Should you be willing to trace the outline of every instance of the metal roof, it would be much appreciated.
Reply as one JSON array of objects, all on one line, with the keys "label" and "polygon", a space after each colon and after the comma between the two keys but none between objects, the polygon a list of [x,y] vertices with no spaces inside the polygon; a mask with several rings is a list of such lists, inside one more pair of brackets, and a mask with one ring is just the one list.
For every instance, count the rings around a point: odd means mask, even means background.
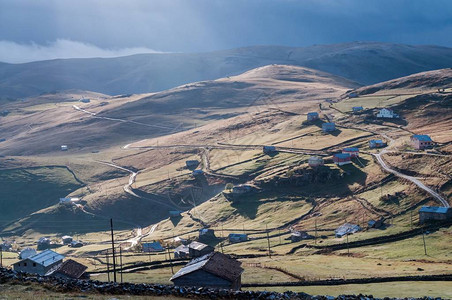
[{"label": "metal roof", "polygon": [[318,115],[318,113],[316,112],[309,112],[308,115]]},{"label": "metal roof", "polygon": [[368,142],[373,143],[383,143],[383,141],[381,140],[371,140]]},{"label": "metal roof", "polygon": [[411,137],[420,141],[431,141],[433,140],[429,137],[431,136],[425,135],[414,135]]},{"label": "metal roof", "polygon": [[343,151],[350,152],[359,152],[359,148],[355,147],[350,147],[348,148],[344,148]]},{"label": "metal roof", "polygon": [[344,159],[351,158],[350,154],[348,153],[336,153],[338,154],[334,154],[333,156],[340,159]]},{"label": "metal roof", "polygon": [[64,259],[64,256],[53,251],[49,249],[46,250],[27,258],[30,260],[46,267]]},{"label": "metal roof", "polygon": [[203,243],[198,242],[194,241],[191,243],[190,243],[188,247],[196,250],[201,250],[207,247],[209,247],[209,246]]},{"label": "metal roof", "polygon": [[448,207],[437,207],[427,206],[423,206],[420,210],[420,212],[437,213],[444,214],[449,213],[447,212],[451,209]]}]

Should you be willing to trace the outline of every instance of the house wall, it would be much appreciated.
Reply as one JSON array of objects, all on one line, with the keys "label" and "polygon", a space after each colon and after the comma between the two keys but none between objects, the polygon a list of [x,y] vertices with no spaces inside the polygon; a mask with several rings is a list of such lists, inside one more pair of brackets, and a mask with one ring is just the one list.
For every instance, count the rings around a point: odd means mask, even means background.
[{"label": "house wall", "polygon": [[446,214],[442,213],[426,212],[419,212],[419,221],[421,224],[426,222],[427,221],[432,220],[441,221],[446,220],[452,218],[452,213],[448,213]]},{"label": "house wall", "polygon": [[174,285],[181,286],[191,286],[210,287],[214,287],[227,289],[231,289],[235,286],[235,290],[240,288],[240,278],[234,282],[230,282],[220,277],[214,275],[203,270],[198,270],[193,272],[177,278],[173,280]]},{"label": "house wall", "polygon": [[[14,264],[13,267],[14,270],[17,271],[36,274],[43,275],[44,275],[52,268],[57,265],[61,263],[62,261],[55,262],[55,263],[49,266],[45,267],[40,264],[38,264],[28,259],[22,261],[20,261]],[[26,266],[24,265],[26,262]]]},{"label": "house wall", "polygon": [[428,141],[421,141],[417,139],[414,139],[413,142],[414,149],[415,148],[419,150],[427,148],[432,146],[433,144],[432,142]]}]

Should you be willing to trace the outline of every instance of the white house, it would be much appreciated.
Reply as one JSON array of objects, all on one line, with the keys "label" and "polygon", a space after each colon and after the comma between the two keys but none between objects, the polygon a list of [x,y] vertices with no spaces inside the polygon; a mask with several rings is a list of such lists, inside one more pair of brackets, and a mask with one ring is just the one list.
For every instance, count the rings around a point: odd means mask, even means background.
[{"label": "white house", "polygon": [[67,151],[68,150],[68,146],[66,145],[61,145],[61,151]]},{"label": "white house", "polygon": [[72,197],[63,197],[65,198],[60,198],[59,201],[60,204],[71,204],[76,203],[80,201],[80,198]]},{"label": "white house", "polygon": [[399,115],[397,114],[393,111],[390,109],[384,108],[380,110],[377,115],[377,118],[399,118]]}]

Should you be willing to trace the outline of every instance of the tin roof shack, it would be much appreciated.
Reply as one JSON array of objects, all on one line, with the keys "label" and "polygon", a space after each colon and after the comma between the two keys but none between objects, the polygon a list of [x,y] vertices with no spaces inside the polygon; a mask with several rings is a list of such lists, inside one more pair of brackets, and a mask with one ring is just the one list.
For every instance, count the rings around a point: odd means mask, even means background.
[{"label": "tin roof shack", "polygon": [[384,223],[384,219],[383,217],[378,220],[372,220],[368,221],[368,228],[380,228],[384,226],[385,225]]},{"label": "tin roof shack", "polygon": [[63,244],[66,245],[70,244],[73,240],[73,237],[66,235],[61,238]]},{"label": "tin roof shack", "polygon": [[335,230],[335,236],[338,238],[340,238],[348,234],[351,234],[361,231],[361,227],[358,225],[353,224],[349,223],[346,223],[342,225]]},{"label": "tin roof shack", "polygon": [[191,170],[193,170],[197,168],[200,162],[197,160],[187,160],[186,163],[186,167]]},{"label": "tin roof shack", "polygon": [[47,249],[51,247],[51,240],[49,238],[45,237],[41,237],[37,242],[37,250],[43,250]]},{"label": "tin roof shack", "polygon": [[71,279],[88,279],[89,275],[85,273],[88,267],[75,261],[71,259],[68,260],[64,261],[62,264],[58,265],[49,271],[44,275],[49,276],[51,276],[60,278]]},{"label": "tin roof shack", "polygon": [[347,154],[346,153],[350,154],[351,158],[358,157],[359,157],[359,148],[353,147],[348,147],[350,148],[345,148],[342,150],[342,154],[343,153]]},{"label": "tin roof shack", "polygon": [[218,252],[214,252],[192,260],[185,266],[169,279],[177,286],[192,286],[209,287],[236,290],[240,290],[241,286],[241,276],[244,270],[241,266],[241,262],[234,259],[227,255]]},{"label": "tin roof shack", "polygon": [[314,121],[319,119],[319,114],[316,112],[309,112],[307,115],[307,121],[310,122]]},{"label": "tin roof shack", "polygon": [[147,253],[152,252],[160,252],[165,250],[159,242],[153,241],[155,242],[146,243],[142,243],[142,251]]},{"label": "tin roof shack", "polygon": [[276,147],[274,146],[263,146],[263,153],[266,154],[270,155],[273,154],[277,153]]},{"label": "tin roof shack", "polygon": [[174,249],[174,258],[188,258],[190,256],[189,251],[189,247],[186,245],[180,245]]},{"label": "tin roof shack", "polygon": [[347,164],[352,163],[351,159],[351,155],[348,153],[339,153],[333,155],[333,160],[335,164],[340,166],[343,165]]},{"label": "tin roof shack", "polygon": [[189,256],[192,257],[199,257],[205,255],[214,251],[214,248],[208,245],[198,242],[194,241],[188,245],[189,251]]},{"label": "tin roof shack", "polygon": [[425,135],[412,135],[410,139],[412,144],[415,149],[422,150],[428,148],[432,148],[434,145],[434,143],[430,137],[431,136]]},{"label": "tin roof shack", "polygon": [[53,268],[62,263],[64,256],[53,251],[48,249],[39,253],[29,257],[21,260],[13,264],[14,271],[17,271],[35,274],[44,275]]},{"label": "tin roof shack", "polygon": [[322,130],[324,133],[333,132],[336,130],[335,123],[331,122],[329,123],[323,123],[322,126]]},{"label": "tin roof shack", "polygon": [[387,146],[387,145],[384,141],[380,140],[375,140],[373,139],[369,141],[369,146],[371,149],[378,148],[382,148]]},{"label": "tin roof shack", "polygon": [[291,239],[291,242],[296,242],[307,239],[313,239],[314,237],[306,232],[304,231],[292,231],[290,239]]},{"label": "tin roof shack", "polygon": [[323,158],[316,156],[311,156],[308,160],[308,165],[313,168],[314,168],[325,165],[324,164],[324,162]]},{"label": "tin roof shack", "polygon": [[399,118],[399,115],[394,112],[393,110],[385,108],[382,108],[377,114],[377,118]]},{"label": "tin roof shack", "polygon": [[452,208],[448,207],[441,207],[423,206],[419,211],[419,223],[422,224],[427,222],[438,221],[443,221],[447,220],[452,219]]},{"label": "tin roof shack", "polygon": [[248,240],[248,238],[247,234],[232,233],[228,235],[228,239],[230,243],[235,243],[244,242]]},{"label": "tin roof shack", "polygon": [[363,111],[363,107],[361,106],[355,106],[357,107],[352,107],[352,110],[354,114],[358,114],[362,112]]},{"label": "tin roof shack", "polygon": [[83,243],[80,241],[73,241],[67,246],[74,248],[79,248],[83,246]]},{"label": "tin roof shack", "polygon": [[19,259],[25,259],[29,257],[33,256],[37,254],[37,251],[35,249],[31,248],[26,248],[22,250],[21,250],[19,254]]}]

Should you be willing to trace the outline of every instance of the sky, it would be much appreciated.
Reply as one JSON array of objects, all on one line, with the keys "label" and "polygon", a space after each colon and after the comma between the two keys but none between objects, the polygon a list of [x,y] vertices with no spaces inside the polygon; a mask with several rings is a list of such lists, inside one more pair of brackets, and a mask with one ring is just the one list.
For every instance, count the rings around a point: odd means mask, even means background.
[{"label": "sky", "polygon": [[44,0],[0,0],[0,61],[15,63],[54,58],[85,57],[110,57],[141,53],[164,52],[202,52],[258,45],[308,46],[316,44],[329,44],[358,41],[373,41],[410,44],[426,44],[452,47],[452,1],[448,0],[242,0]]}]

